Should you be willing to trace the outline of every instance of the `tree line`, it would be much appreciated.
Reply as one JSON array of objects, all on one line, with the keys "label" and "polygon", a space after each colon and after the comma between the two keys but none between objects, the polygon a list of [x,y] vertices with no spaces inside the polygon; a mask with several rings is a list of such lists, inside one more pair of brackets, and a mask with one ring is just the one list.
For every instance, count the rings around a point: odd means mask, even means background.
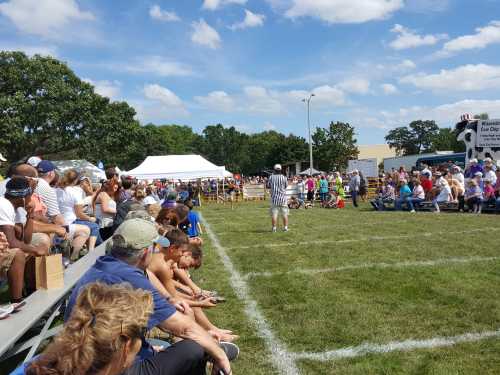
[{"label": "tree line", "polygon": [[[235,127],[218,124],[206,126],[200,134],[188,126],[175,124],[161,125],[148,124],[143,126],[135,117],[136,111],[128,103],[113,101],[96,93],[92,85],[83,81],[64,63],[54,58],[36,55],[30,58],[21,52],[0,52],[0,152],[12,162],[34,155],[39,155],[52,160],[85,159],[93,163],[102,160],[106,166],[116,165],[125,170],[131,169],[139,164],[149,155],[184,154],[201,154],[216,165],[225,165],[228,170],[246,174],[255,174],[271,169],[274,164],[308,160],[308,144],[303,137],[271,131],[249,134],[238,131]],[[353,127],[349,123],[331,122],[327,128],[316,128],[312,137],[316,167],[323,170],[329,170],[345,168],[349,159],[356,158],[358,152]]]}]

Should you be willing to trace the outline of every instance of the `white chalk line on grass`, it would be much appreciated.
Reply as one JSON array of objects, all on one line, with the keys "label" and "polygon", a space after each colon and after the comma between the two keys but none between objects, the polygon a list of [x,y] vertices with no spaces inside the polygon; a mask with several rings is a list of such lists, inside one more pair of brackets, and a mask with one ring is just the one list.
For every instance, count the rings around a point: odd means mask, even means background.
[{"label": "white chalk line on grass", "polygon": [[226,270],[230,275],[230,282],[232,287],[239,299],[243,301],[245,305],[245,313],[257,329],[258,334],[264,341],[268,349],[271,353],[271,357],[273,364],[281,374],[290,375],[299,375],[300,373],[291,354],[287,349],[284,344],[279,341],[274,334],[259,309],[256,302],[251,298],[248,285],[236,269],[226,251],[219,241],[217,237],[212,230],[210,226],[200,212],[200,218],[212,243]]},{"label": "white chalk line on grass", "polygon": [[326,240],[319,240],[303,241],[291,242],[269,243],[265,243],[253,245],[241,246],[232,246],[226,248],[231,250],[236,249],[247,249],[263,247],[267,248],[270,247],[279,247],[308,245],[335,244],[355,243],[357,242],[376,241],[395,240],[417,238],[425,237],[425,238],[442,235],[457,235],[474,233],[479,232],[497,231],[500,229],[492,226],[487,228],[474,228],[466,230],[458,231],[421,232],[408,235],[380,236],[367,236],[358,238],[348,239]]},{"label": "white chalk line on grass", "polygon": [[392,268],[423,267],[428,267],[455,264],[464,264],[476,262],[487,262],[500,260],[500,257],[465,257],[461,258],[445,258],[433,260],[415,261],[407,261],[391,263],[382,262],[378,263],[365,263],[335,267],[318,269],[297,269],[281,272],[249,272],[242,277],[246,280],[256,277],[271,277],[280,275],[295,274],[313,275],[318,274],[361,269],[382,268],[380,269]]},{"label": "white chalk line on grass", "polygon": [[358,346],[344,348],[330,351],[320,352],[307,352],[291,353],[296,360],[301,360],[328,361],[345,358],[350,358],[362,356],[369,354],[375,354],[388,353],[396,351],[410,351],[420,349],[430,349],[451,346],[462,343],[474,342],[490,338],[500,337],[500,329],[495,331],[489,331],[474,333],[468,333],[460,335],[448,337],[438,337],[421,340],[415,340],[395,341],[384,344],[365,343]]}]

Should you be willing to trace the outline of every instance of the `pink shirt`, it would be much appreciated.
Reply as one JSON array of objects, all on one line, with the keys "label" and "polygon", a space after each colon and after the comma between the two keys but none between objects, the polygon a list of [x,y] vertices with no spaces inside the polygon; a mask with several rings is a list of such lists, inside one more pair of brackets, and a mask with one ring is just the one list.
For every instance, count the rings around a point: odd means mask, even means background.
[{"label": "pink shirt", "polygon": [[492,185],[485,185],[484,188],[484,198],[487,199],[488,199],[495,196],[495,190]]},{"label": "pink shirt", "polygon": [[308,191],[313,191],[315,186],[315,184],[313,180],[312,179],[308,179],[310,180],[307,180],[306,184]]}]

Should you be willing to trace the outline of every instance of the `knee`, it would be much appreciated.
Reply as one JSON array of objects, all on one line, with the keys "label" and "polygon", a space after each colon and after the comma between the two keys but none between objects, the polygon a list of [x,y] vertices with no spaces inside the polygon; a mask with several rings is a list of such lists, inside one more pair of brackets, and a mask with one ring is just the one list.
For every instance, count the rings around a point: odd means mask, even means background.
[{"label": "knee", "polygon": [[20,267],[24,270],[24,269],[26,262],[26,257],[25,253],[21,250],[19,249],[15,249],[15,254],[14,258],[13,263],[14,264]]},{"label": "knee", "polygon": [[176,344],[177,345],[182,346],[184,355],[185,362],[194,363],[202,361],[205,359],[205,350],[197,343],[191,340],[183,340]]}]

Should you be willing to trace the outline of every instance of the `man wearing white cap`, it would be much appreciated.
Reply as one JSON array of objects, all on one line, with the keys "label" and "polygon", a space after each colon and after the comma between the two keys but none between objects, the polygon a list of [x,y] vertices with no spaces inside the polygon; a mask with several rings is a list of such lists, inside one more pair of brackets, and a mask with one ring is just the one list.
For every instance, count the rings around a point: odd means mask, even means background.
[{"label": "man wearing white cap", "polygon": [[272,219],[272,231],[276,232],[277,230],[278,215],[280,212],[283,218],[284,232],[288,231],[288,214],[289,212],[287,204],[287,200],[286,191],[288,182],[286,177],[281,173],[282,169],[281,164],[276,164],[274,167],[274,173],[270,177],[268,181],[268,188],[270,189],[271,201],[271,206],[270,210]]}]

